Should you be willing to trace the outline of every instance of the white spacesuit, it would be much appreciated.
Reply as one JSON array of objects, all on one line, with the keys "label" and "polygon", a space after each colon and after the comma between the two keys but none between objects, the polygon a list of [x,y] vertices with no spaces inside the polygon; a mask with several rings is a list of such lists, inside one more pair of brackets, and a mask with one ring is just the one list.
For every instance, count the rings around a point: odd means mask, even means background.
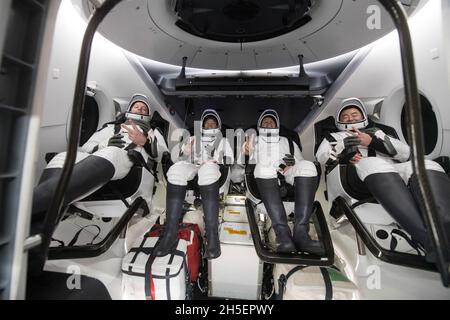
[{"label": "white spacesuit", "polygon": [[[176,244],[178,224],[181,217],[182,207],[186,192],[188,181],[193,180],[198,174],[198,183],[202,201],[206,231],[207,245],[205,254],[208,259],[213,259],[221,256],[218,234],[219,194],[220,165],[231,165],[233,160],[233,152],[227,139],[222,137],[221,130],[221,120],[216,110],[208,109],[203,112],[201,119],[201,137],[192,137],[182,146],[179,159],[176,163],[171,166],[167,174],[168,182],[166,204],[166,230],[160,244],[156,250],[156,256],[166,256]],[[208,124],[212,120],[212,125]]]},{"label": "white spacesuit", "polygon": [[[401,141],[385,134],[380,128],[370,127],[365,107],[362,101],[356,98],[345,99],[335,117],[335,122],[339,132],[332,133],[323,140],[316,153],[316,158],[322,164],[345,163],[353,163],[360,179],[364,181],[371,193],[405,230],[409,232],[413,239],[425,248],[428,252],[432,251],[421,213],[416,203],[418,195],[417,182],[412,175],[412,165],[410,161],[410,149],[408,145]],[[442,223],[446,225],[446,229],[450,232],[449,215],[444,208],[449,208],[450,204],[448,200],[450,193],[450,180],[440,165],[433,161],[425,160],[425,165],[430,183],[436,198]],[[359,110],[359,115],[354,122],[343,118],[345,110],[349,112]],[[370,136],[368,145],[362,145],[362,135]]]},{"label": "white spacesuit", "polygon": [[[149,165],[150,161],[160,161],[164,152],[168,151],[165,141],[157,129],[153,130],[150,125],[151,118],[150,111],[150,105],[147,98],[142,95],[134,95],[131,100],[124,119],[113,124],[107,125],[101,130],[95,133],[77,152],[76,162],[64,198],[63,205],[67,205],[95,191],[111,180],[123,179],[134,165],[131,156],[147,169],[152,170]],[[41,234],[45,228],[46,214],[56,189],[67,153],[61,153],[54,157],[43,172],[38,184],[34,189],[32,209],[31,234]],[[43,268],[46,258],[46,248],[39,246],[29,251],[29,274],[39,276]],[[145,189],[141,187],[141,196],[150,204],[153,193],[153,186],[149,186],[155,181],[150,181]],[[135,140],[138,136],[144,146],[139,146],[131,142],[129,138],[131,134]]]},{"label": "white spacesuit", "polygon": [[[152,129],[150,125],[151,117],[148,99],[142,95],[134,95],[130,101],[124,121],[106,125],[92,136],[78,151],[76,161],[66,194],[64,204],[68,204],[95,191],[110,180],[119,180],[124,178],[133,166],[133,162],[130,157],[132,151],[136,151],[142,155],[143,162],[147,163],[150,159],[154,161],[160,161],[164,152],[168,151],[165,141],[158,129]],[[33,215],[40,214],[46,211],[59,179],[60,172],[66,157],[66,152],[57,155],[48,164],[41,177],[39,184],[35,187],[33,203]],[[127,129],[132,128],[130,120],[134,122],[138,130],[146,136],[147,140],[144,146],[138,146],[129,139]],[[141,114],[131,112],[137,103],[143,103],[147,110]],[[149,194],[151,197],[152,189]]]},{"label": "white spacesuit", "polygon": [[[294,181],[295,177],[317,177],[317,170],[314,164],[310,161],[304,160],[297,143],[293,143],[294,153],[291,155],[290,144],[287,138],[279,135],[280,122],[279,117],[276,111],[270,109],[263,112],[258,121],[258,130],[259,136],[254,138],[254,151],[249,160],[256,163],[254,174],[255,178],[268,179],[277,179],[278,173],[282,173],[285,177],[287,183],[294,185]],[[268,116],[275,118],[277,128],[273,129],[261,128],[261,121]],[[293,159],[293,165],[288,167],[284,173],[281,167],[286,167],[285,159],[288,156]]]},{"label": "white spacesuit", "polygon": [[[263,112],[258,121],[258,137],[252,139],[252,152],[250,152],[250,163],[256,163],[254,174],[261,198],[270,217],[276,235],[278,252],[288,252],[303,251],[316,254],[323,254],[323,248],[319,242],[311,240],[308,234],[308,226],[316,190],[318,185],[317,170],[314,163],[303,159],[298,146],[294,143],[289,143],[288,139],[279,135],[280,125],[279,116],[275,110],[269,109]],[[293,237],[287,224],[286,212],[282,202],[278,180],[278,174],[283,175],[287,183],[295,186],[295,219]],[[270,117],[273,121],[267,127],[265,123]]]},{"label": "white spacesuit", "polygon": [[[410,147],[405,143],[387,135],[381,130],[377,128],[367,128],[368,122],[364,105],[358,98],[352,98],[344,100],[336,116],[336,126],[341,131],[332,133],[328,139],[324,139],[318,149],[316,156],[317,160],[322,164],[339,160],[343,163],[357,151],[364,157],[355,165],[359,177],[363,182],[370,174],[394,172],[399,173],[403,179],[407,184],[412,174],[412,170],[411,163],[408,161],[410,157]],[[344,109],[355,106],[363,113],[363,119],[357,123],[350,124],[339,121],[340,115]],[[360,144],[352,131],[352,128],[360,129],[372,136],[372,143],[368,146],[364,146]],[[426,160],[425,165],[428,170],[433,170],[444,172],[440,165],[432,161]]]},{"label": "white spacesuit", "polygon": [[221,135],[221,121],[219,116],[215,110],[209,109],[203,113],[201,120],[202,126],[207,118],[214,117],[218,122],[218,128],[214,129],[201,129],[201,137],[190,137],[188,141],[182,146],[179,161],[172,165],[167,174],[169,183],[176,185],[187,185],[188,181],[193,180],[198,173],[198,182],[199,186],[204,186],[213,184],[220,179],[220,171],[219,164],[224,164],[225,160],[231,166],[233,159],[233,152],[228,140]]}]

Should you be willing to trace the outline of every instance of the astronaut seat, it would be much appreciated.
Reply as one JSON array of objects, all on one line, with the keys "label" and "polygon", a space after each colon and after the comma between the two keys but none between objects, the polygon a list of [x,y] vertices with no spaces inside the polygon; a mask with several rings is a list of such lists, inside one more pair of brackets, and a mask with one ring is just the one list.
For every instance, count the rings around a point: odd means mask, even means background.
[{"label": "astronaut seat", "polygon": [[156,168],[152,168],[151,172],[139,164],[135,164],[131,169],[127,176],[121,180],[111,181],[96,191],[81,199],[72,204],[70,210],[77,214],[89,213],[102,218],[109,218],[120,217],[126,210],[137,198],[141,197],[146,200],[147,206],[143,215],[150,213],[153,195],[156,190],[155,184]]},{"label": "astronaut seat", "polygon": [[[123,179],[119,180],[110,181],[96,190],[88,192],[69,204],[64,209],[64,214],[61,221],[53,234],[53,241],[50,247],[68,247],[99,243],[108,236],[108,234],[135,201],[137,199],[141,197],[145,200],[145,203],[136,213],[141,216],[146,216],[151,212],[152,204],[152,200],[155,190],[156,165],[152,168],[153,172],[151,172],[138,163],[135,163],[128,173]],[[50,160],[54,154],[48,154],[45,160]]]},{"label": "astronaut seat", "polygon": [[[158,163],[150,158],[144,159],[140,153],[129,149],[128,154],[134,165],[123,179],[110,181],[100,188],[72,204],[71,208],[76,210],[80,213],[87,211],[99,217],[106,218],[120,217],[130,206],[137,198],[141,197],[147,202],[147,207],[143,213],[144,216],[152,211],[152,199],[156,191],[156,187],[155,183],[158,183],[157,173]],[[160,128],[165,128],[164,120],[161,117],[158,112],[154,112],[152,126]],[[157,128],[166,141],[166,134]]]},{"label": "astronaut seat", "polygon": [[[259,205],[261,201],[260,195],[256,184],[255,175],[254,177],[255,164],[248,164],[248,160],[246,160],[245,173],[245,182],[247,190],[247,198],[251,200],[255,205]],[[280,182],[281,194],[283,202],[286,208],[286,212],[292,212],[293,208],[293,204],[295,200],[294,189],[292,185],[287,184],[281,175],[278,176]],[[280,136],[288,138],[289,143],[289,147],[292,155],[294,151],[294,143],[299,147],[300,151],[302,150],[301,142],[299,137],[296,133],[281,126],[280,131]],[[318,170],[318,176],[320,179],[320,165],[315,163]]]},{"label": "astronaut seat", "polygon": [[[113,180],[94,190],[79,197],[69,205],[66,215],[74,213],[83,217],[90,219],[94,216],[107,219],[121,217],[123,214],[137,198],[141,197],[145,200],[147,205],[142,213],[144,216],[150,213],[152,209],[152,199],[156,191],[156,187],[155,183],[158,183],[157,172],[158,164],[156,160],[146,159],[138,152],[133,150],[129,150],[128,155],[132,161],[133,165],[126,176],[119,180]],[[156,110],[151,121],[151,126],[157,129],[167,144],[167,138],[168,124]],[[49,163],[56,154],[52,153],[46,155],[46,162]],[[114,124],[118,122],[111,122],[106,125]]]},{"label": "astronaut seat", "polygon": [[[374,255],[384,261],[391,263],[426,269],[431,269],[430,265],[425,262],[423,250],[412,241],[411,237],[377,201],[373,196],[363,181],[359,178],[354,165],[350,164],[341,164],[334,162],[324,166],[326,186],[325,196],[330,205],[330,215],[339,222],[347,218],[365,244]],[[322,141],[332,132],[338,132],[334,118],[331,116],[315,124],[315,155]],[[398,139],[398,135],[394,128],[375,122],[369,118],[369,124],[381,129],[387,134]]]},{"label": "astronaut seat", "polygon": [[[259,192],[254,172],[256,164],[247,164],[245,168],[245,183],[247,191],[247,208],[250,225],[254,224],[252,232],[253,240],[262,260],[273,263],[284,263],[291,264],[324,266],[333,264],[334,252],[328,228],[319,202],[315,202],[313,206],[313,212],[310,223],[314,228],[314,233],[310,232],[311,236],[315,233],[325,249],[325,256],[322,257],[308,254],[293,254],[278,253],[274,247],[275,239],[275,235],[272,231],[271,223],[268,225],[268,214]],[[295,187],[286,182],[284,176],[280,174],[278,177],[281,197],[288,217],[288,225],[294,224],[295,200]],[[301,143],[298,134],[281,126],[280,131],[280,136],[287,138],[289,143],[289,148],[293,155],[295,143],[301,151]],[[260,225],[263,224],[267,235],[263,241],[258,234],[256,224]],[[317,179],[320,180],[321,171],[319,163],[314,163],[318,174]],[[260,244],[255,243],[260,241]]]}]

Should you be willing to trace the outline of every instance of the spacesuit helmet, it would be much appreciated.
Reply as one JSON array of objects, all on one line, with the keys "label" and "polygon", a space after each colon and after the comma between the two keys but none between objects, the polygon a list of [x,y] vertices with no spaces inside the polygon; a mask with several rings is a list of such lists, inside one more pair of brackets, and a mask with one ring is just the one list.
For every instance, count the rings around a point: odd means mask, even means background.
[{"label": "spacesuit helmet", "polygon": [[[265,141],[270,143],[274,142],[278,142],[279,140],[280,122],[278,113],[273,109],[266,109],[261,115],[258,121],[257,128],[258,128],[258,132],[261,138]],[[276,127],[277,128],[264,128],[263,125],[263,121],[266,117],[270,117],[274,120]]]},{"label": "spacesuit helmet", "polygon": [[[213,109],[206,109],[203,113],[201,119],[201,127],[202,141],[208,143],[214,142],[219,134],[221,133],[221,129],[222,125],[220,117],[218,113]],[[209,128],[205,127],[206,122],[211,119],[213,119],[216,123],[216,128]]]},{"label": "spacesuit helmet", "polygon": [[[139,94],[135,94],[131,99],[126,111],[125,117],[127,120],[131,120],[147,130],[150,128],[150,123],[152,118],[151,113],[149,100],[145,95]],[[134,105],[139,102],[143,103],[147,107],[147,111],[146,114],[145,114],[133,112],[132,113]]]},{"label": "spacesuit helmet", "polygon": [[[360,99],[356,98],[350,98],[344,100],[336,115],[335,120],[336,127],[341,131],[350,130],[353,128],[359,129],[363,129],[367,127],[369,123],[368,120],[367,114],[364,103]],[[354,108],[359,110],[362,116],[361,120],[349,122],[344,122],[341,118],[343,111],[350,108]]]}]

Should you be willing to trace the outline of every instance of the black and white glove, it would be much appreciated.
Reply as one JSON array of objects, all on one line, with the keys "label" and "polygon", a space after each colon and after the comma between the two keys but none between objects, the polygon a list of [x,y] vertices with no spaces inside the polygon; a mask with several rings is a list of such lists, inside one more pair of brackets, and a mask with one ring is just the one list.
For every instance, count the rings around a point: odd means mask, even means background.
[{"label": "black and white glove", "polygon": [[294,156],[290,154],[285,154],[285,157],[283,159],[284,164],[289,167],[294,166],[296,162]]},{"label": "black and white glove", "polygon": [[344,144],[344,148],[347,149],[351,149],[351,148],[359,146],[361,143],[361,142],[358,137],[354,136],[350,136],[343,139]]},{"label": "black and white glove", "polygon": [[123,138],[123,135],[119,134],[115,135],[108,141],[108,147],[111,147],[124,148],[125,144],[125,141],[121,138]]},{"label": "black and white glove", "polygon": [[358,146],[361,144],[360,139],[354,136],[350,136],[343,139],[344,147],[344,149],[338,156],[339,163],[344,164],[348,164],[359,151]]}]

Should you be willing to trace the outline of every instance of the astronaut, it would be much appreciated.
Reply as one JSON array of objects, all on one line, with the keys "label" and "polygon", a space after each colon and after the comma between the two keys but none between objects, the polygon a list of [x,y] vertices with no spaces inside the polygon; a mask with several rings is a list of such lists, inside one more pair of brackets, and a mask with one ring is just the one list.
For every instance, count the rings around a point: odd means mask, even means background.
[{"label": "astronaut", "polygon": [[233,161],[233,152],[227,139],[222,137],[221,130],[221,120],[217,112],[212,109],[207,109],[202,114],[200,136],[191,137],[183,145],[180,152],[180,157],[176,163],[171,166],[167,174],[168,180],[166,202],[166,229],[160,243],[156,249],[155,256],[165,256],[174,248],[177,242],[177,232],[188,182],[192,180],[198,175],[198,183],[200,191],[204,216],[207,245],[205,255],[206,259],[214,259],[219,257],[221,253],[218,231],[219,197],[219,180],[221,176],[220,165],[231,165]]},{"label": "astronaut", "polygon": [[[159,162],[164,152],[168,151],[167,145],[159,130],[151,128],[151,112],[148,98],[143,95],[137,94],[132,97],[123,120],[111,124],[107,124],[93,135],[77,152],[76,163],[64,199],[64,205],[70,204],[80,198],[90,194],[111,180],[121,180],[128,174],[134,163],[130,157],[133,150],[142,155],[142,159],[146,162],[150,160]],[[34,190],[34,195],[32,209],[34,220],[43,220],[38,217],[45,214],[55,191],[66,156],[65,152],[57,155],[49,162]]]},{"label": "astronaut", "polygon": [[[348,163],[355,165],[358,176],[367,186],[369,190],[391,216],[411,235],[412,239],[421,245],[427,253],[427,257],[432,261],[432,248],[419,206],[417,179],[413,177],[409,146],[401,141],[387,135],[381,130],[375,127],[369,127],[367,115],[363,102],[355,97],[343,101],[341,106],[336,115],[335,122],[339,132],[333,133],[323,140],[315,156],[321,164]],[[449,240],[450,228],[450,216],[448,212],[450,207],[450,180],[440,165],[433,161],[425,160],[425,165],[433,194],[434,194],[441,222],[444,226]]]},{"label": "astronaut", "polygon": [[[324,250],[319,241],[313,241],[308,234],[309,228],[309,222],[312,212],[312,208],[318,184],[318,171],[312,162],[304,160],[298,146],[293,142],[294,149],[292,153],[288,139],[279,135],[280,127],[279,116],[275,110],[269,109],[263,112],[258,121],[257,127],[259,136],[255,137],[250,136],[244,144],[244,153],[250,156],[250,161],[255,161],[256,165],[254,173],[258,189],[271,221],[276,236],[277,246],[276,251],[284,253],[297,252],[306,252],[323,256]],[[295,216],[293,236],[288,226],[286,212],[282,202],[278,180],[278,174],[283,175],[287,183],[295,186]]]}]

